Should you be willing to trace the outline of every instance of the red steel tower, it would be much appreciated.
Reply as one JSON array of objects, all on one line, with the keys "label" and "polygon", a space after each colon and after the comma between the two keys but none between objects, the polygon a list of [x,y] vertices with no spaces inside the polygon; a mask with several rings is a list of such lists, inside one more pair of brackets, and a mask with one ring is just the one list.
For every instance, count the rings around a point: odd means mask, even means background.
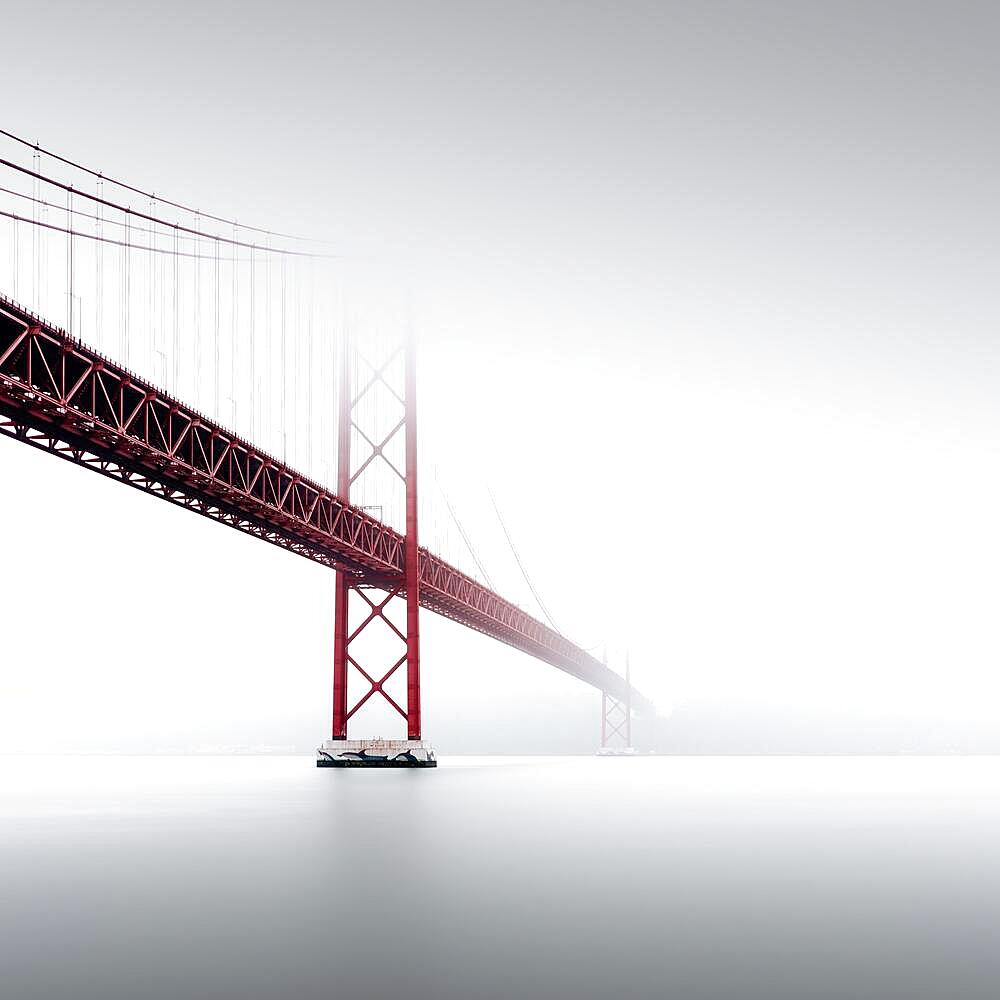
[{"label": "red steel tower", "polygon": [[[398,350],[373,370],[365,385],[358,389],[351,381],[352,346],[349,337],[344,335],[341,366],[338,444],[338,496],[350,503],[352,486],[372,462],[381,458],[403,482],[405,490],[405,544],[402,575],[392,578],[371,574],[353,575],[342,569],[336,573],[333,690],[333,721],[331,739],[319,749],[318,766],[436,766],[435,753],[421,742],[419,619],[420,556],[418,538],[416,354],[412,333],[401,348],[405,358],[402,394],[388,382],[387,371],[398,356]],[[347,740],[347,727],[353,716],[375,695],[381,696],[406,722],[406,740]],[[400,418],[380,441],[372,439],[356,421],[356,410],[364,395],[380,383],[401,408]],[[375,622],[382,622],[401,642],[403,650],[397,659],[377,670],[362,662],[351,648],[362,633]],[[384,686],[405,663],[406,669],[406,705],[404,709]],[[386,453],[386,449],[400,431],[405,434],[405,463],[402,472]],[[367,690],[349,709],[348,682],[351,667],[369,685]],[[385,614],[390,603],[399,600],[406,600],[405,633]],[[349,612],[352,592],[364,603],[365,617],[351,630]],[[368,449],[355,468],[352,452],[354,431]]]}]

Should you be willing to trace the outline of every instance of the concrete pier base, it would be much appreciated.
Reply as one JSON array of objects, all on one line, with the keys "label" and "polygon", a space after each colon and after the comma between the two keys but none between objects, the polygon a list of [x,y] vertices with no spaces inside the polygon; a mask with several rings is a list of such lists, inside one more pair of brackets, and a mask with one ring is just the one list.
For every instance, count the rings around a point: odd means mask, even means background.
[{"label": "concrete pier base", "polygon": [[327,740],[317,750],[317,767],[338,767],[425,768],[438,766],[433,748],[421,741],[372,739],[362,740]]}]

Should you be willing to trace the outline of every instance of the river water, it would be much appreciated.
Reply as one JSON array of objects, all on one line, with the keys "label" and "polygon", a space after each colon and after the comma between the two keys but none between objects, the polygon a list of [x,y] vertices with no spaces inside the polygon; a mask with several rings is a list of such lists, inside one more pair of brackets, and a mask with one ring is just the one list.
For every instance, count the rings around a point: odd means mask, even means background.
[{"label": "river water", "polygon": [[682,998],[997,997],[1000,990],[1000,758],[451,758],[434,771],[319,771],[305,757],[0,757],[0,994],[9,1000],[203,998]]}]

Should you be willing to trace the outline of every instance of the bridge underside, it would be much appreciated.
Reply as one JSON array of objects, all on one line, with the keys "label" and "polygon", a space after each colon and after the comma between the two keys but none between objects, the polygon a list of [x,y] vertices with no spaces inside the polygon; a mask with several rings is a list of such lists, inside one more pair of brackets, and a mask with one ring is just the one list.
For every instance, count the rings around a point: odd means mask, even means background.
[{"label": "bridge underside", "polygon": [[[0,297],[0,432],[17,440],[357,578],[372,586],[396,587],[403,574],[406,542],[402,535],[135,376],[118,365],[7,300]],[[420,605],[568,672],[619,699],[626,698],[625,680],[555,631],[426,550],[419,549]],[[633,692],[633,708],[650,711],[649,703]]]}]

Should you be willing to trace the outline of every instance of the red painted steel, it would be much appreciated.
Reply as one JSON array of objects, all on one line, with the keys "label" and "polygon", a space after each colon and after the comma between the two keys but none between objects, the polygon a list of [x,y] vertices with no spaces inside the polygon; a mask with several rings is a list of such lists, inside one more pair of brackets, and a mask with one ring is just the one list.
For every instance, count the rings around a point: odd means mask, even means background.
[{"label": "red painted steel", "polygon": [[[349,616],[349,599],[351,578],[345,570],[337,570],[335,588],[335,636],[333,682],[332,739],[342,740],[347,738],[347,655]],[[340,407],[338,427],[338,495],[349,500],[351,478],[350,471],[351,411],[349,363],[350,359],[348,336],[342,338],[340,392]]]},{"label": "red painted steel", "polygon": [[404,556],[404,586],[406,593],[407,657],[408,739],[419,740],[421,735],[419,640],[419,594],[420,590],[418,532],[416,367],[415,339],[411,331],[405,349],[405,474],[406,538]]},{"label": "red painted steel", "polygon": [[[405,574],[405,536],[201,415],[90,348],[0,296],[0,432],[11,437],[345,573],[349,578],[391,591]],[[572,642],[427,550],[417,548],[419,605],[495,638],[623,700],[626,682]],[[633,703],[638,711],[652,710],[650,703],[636,695]]]},{"label": "red painted steel", "polygon": [[[377,680],[355,656],[346,652],[346,662],[353,666],[369,684],[369,689],[344,716],[344,730],[346,736],[346,724],[370,698],[373,694],[379,694],[396,710],[409,725],[409,711],[403,709],[385,689],[384,685],[407,660],[407,652],[399,656]],[[362,623],[347,636],[345,649],[371,625],[379,620],[408,647],[407,638],[392,621],[385,612],[387,605],[394,599],[401,595],[401,584],[388,590],[382,600],[377,602],[367,595],[369,590],[381,588],[370,588],[362,584],[352,584],[350,588],[368,605],[369,611]],[[345,696],[347,687],[345,676]]]},{"label": "red painted steel", "polygon": [[[352,353],[349,336],[343,337],[338,434],[338,494],[349,501],[352,486],[372,462],[380,458],[403,480],[406,493],[406,529],[402,573],[388,590],[383,573],[371,579],[338,571],[335,616],[333,739],[347,739],[347,723],[373,695],[378,694],[407,721],[407,739],[421,739],[419,669],[419,554],[417,538],[416,414],[414,345],[411,337],[405,345],[405,377],[402,398],[388,383],[385,372],[398,355],[398,351],[373,370],[365,385],[356,394],[350,374],[356,355]],[[401,404],[403,416],[380,442],[372,441],[355,420],[355,408],[368,391],[381,382]],[[379,622],[404,643],[405,652],[377,679],[350,650],[351,644],[369,627]],[[405,711],[383,686],[405,662],[407,666],[407,695]],[[401,472],[383,451],[400,430],[405,430],[405,472]],[[347,711],[350,666],[370,685],[366,693]],[[352,631],[347,630],[352,591],[366,603],[369,610],[361,624]],[[394,598],[406,601],[406,632],[402,632],[385,612]],[[352,435],[354,429],[370,450],[353,474]],[[386,591],[383,601],[373,601],[365,591],[374,589]]]}]

